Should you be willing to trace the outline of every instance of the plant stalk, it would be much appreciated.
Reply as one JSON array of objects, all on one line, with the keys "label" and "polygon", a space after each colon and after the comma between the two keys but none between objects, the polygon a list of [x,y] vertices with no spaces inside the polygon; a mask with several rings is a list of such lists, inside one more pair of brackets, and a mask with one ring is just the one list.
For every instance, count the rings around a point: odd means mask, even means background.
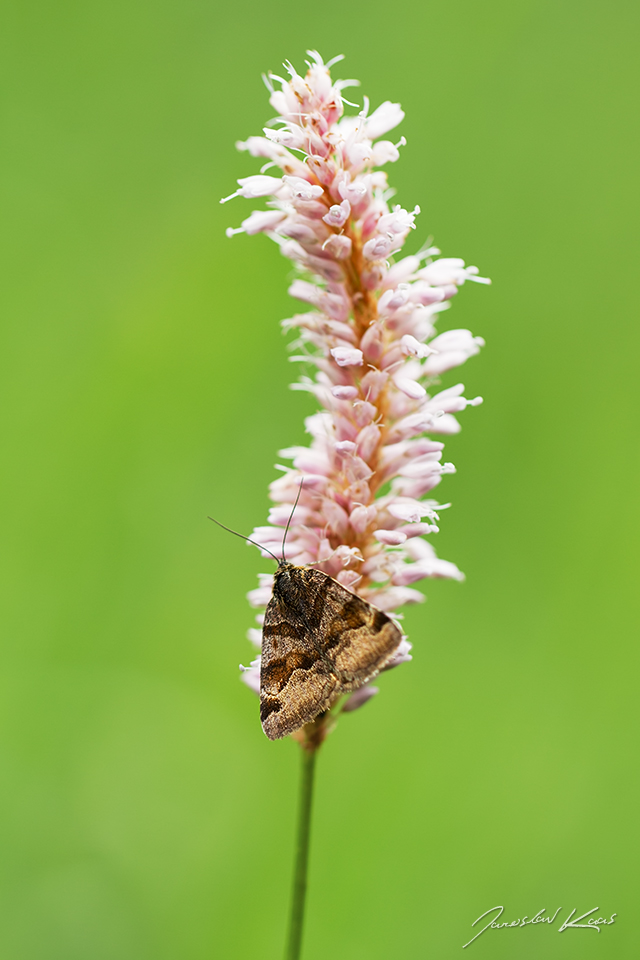
[{"label": "plant stalk", "polygon": [[317,748],[312,743],[301,749],[302,761],[298,823],[291,910],[288,939],[285,960],[299,960],[301,953],[304,915],[307,883],[307,875],[313,790],[315,763]]}]

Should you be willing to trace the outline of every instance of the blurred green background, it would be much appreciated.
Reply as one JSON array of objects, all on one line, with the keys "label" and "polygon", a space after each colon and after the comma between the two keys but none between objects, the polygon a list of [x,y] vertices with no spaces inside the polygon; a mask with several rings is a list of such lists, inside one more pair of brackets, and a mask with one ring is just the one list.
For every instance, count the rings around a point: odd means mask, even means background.
[{"label": "blurred green background", "polygon": [[637,767],[634,732],[637,692],[638,256],[637,4],[545,0],[309,6],[131,0],[47,3],[25,0],[5,8],[2,35],[3,140],[2,575],[0,955],[8,960],[186,960],[280,957],[288,906],[298,768],[296,744],[267,742],[259,726],[256,700],[238,680],[237,665],[252,655],[244,636],[253,619],[243,595],[270,564],[205,520],[209,512],[243,532],[264,521],[277,448],[302,441],[310,400],[287,389],[293,377],[277,322],[295,309],[286,294],[289,265],[265,238],[224,237],[253,207],[248,201],[217,202],[259,164],[233,147],[273,115],[259,74],[289,58],[302,69],[306,47],[348,56],[333,75],[359,77],[374,106],[385,99],[402,101],[408,145],[389,173],[403,205],[423,208],[409,251],[431,234],[447,256],[462,256],[495,281],[490,289],[467,285],[442,322],[486,337],[484,353],[445,378],[484,396],[445,451],[459,469],[437,492],[452,501],[435,547],[467,572],[467,583],[429,583],[427,604],[406,615],[415,662],[383,678],[378,700],[342,722],[319,758],[305,959],[457,958],[479,914],[501,903],[508,921],[540,910],[618,912],[618,922],[599,933],[543,927],[487,932],[468,949],[480,960],[637,957]]}]

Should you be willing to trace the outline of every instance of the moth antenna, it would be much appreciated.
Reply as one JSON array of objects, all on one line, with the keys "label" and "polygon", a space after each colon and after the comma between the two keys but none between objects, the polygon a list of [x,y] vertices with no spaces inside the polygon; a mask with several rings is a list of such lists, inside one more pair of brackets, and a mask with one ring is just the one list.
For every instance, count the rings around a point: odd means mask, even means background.
[{"label": "moth antenna", "polygon": [[250,538],[239,533],[225,526],[214,518],[209,516],[208,518],[226,531],[231,533],[257,547],[262,551],[269,553],[272,558],[279,564],[280,560],[265,546],[258,543]]},{"label": "moth antenna", "polygon": [[290,515],[286,526],[282,544],[282,552],[283,558],[286,562],[285,549],[285,545],[287,536],[294,513],[299,501],[301,494],[304,481],[302,477],[299,487],[298,493],[296,498]]}]

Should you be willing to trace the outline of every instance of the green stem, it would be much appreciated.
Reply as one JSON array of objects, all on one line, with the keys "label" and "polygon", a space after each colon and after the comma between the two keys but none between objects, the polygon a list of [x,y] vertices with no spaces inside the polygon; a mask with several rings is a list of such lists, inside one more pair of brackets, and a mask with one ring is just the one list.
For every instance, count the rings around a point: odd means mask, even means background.
[{"label": "green stem", "polygon": [[307,870],[309,849],[311,814],[315,761],[317,749],[310,745],[310,749],[303,747],[299,815],[291,911],[287,949],[285,955],[285,960],[299,960],[301,952],[304,912],[307,883]]}]

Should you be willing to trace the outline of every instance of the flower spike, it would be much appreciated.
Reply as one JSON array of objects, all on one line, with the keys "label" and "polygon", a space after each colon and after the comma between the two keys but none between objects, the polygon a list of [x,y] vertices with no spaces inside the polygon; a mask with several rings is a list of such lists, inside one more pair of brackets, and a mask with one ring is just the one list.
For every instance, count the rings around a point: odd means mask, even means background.
[{"label": "flower spike", "polygon": [[[289,561],[297,565],[312,565],[392,617],[400,606],[425,599],[412,585],[426,578],[464,579],[456,564],[438,558],[429,538],[438,533],[438,511],[445,508],[430,498],[444,475],[455,471],[453,464],[442,462],[443,443],[436,439],[460,430],[455,414],[482,401],[463,397],[463,384],[440,390],[439,377],[478,353],[485,341],[464,328],[436,333],[438,317],[464,282],[490,283],[459,258],[440,257],[430,237],[416,254],[402,255],[402,248],[416,226],[420,208],[389,207],[391,192],[382,165],[397,161],[406,138],[382,139],[405,118],[400,105],[387,100],[371,112],[366,96],[356,114],[347,115],[342,91],[356,81],[333,81],[329,69],[343,58],[339,56],[326,63],[311,49],[305,77],[285,61],[288,80],[270,73],[264,78],[277,119],[238,147],[268,161],[272,175],[258,174],[238,180],[238,190],[222,200],[268,198],[268,209],[254,211],[227,235],[267,233],[299,272],[288,292],[310,309],[282,322],[285,329],[296,327],[298,354],[289,359],[307,364],[314,371],[292,387],[313,393],[321,409],[305,421],[310,444],[280,451],[280,456],[293,462],[269,487],[273,506],[268,525],[255,528],[251,538],[276,560],[282,557],[284,527]],[[259,588],[249,593],[250,604],[262,611],[271,594],[272,575],[261,575]],[[377,688],[368,686],[354,693],[344,710],[352,710],[370,700]],[[256,690],[260,658],[243,670],[243,681]],[[403,639],[403,650],[388,667],[411,660],[409,643]]]}]

